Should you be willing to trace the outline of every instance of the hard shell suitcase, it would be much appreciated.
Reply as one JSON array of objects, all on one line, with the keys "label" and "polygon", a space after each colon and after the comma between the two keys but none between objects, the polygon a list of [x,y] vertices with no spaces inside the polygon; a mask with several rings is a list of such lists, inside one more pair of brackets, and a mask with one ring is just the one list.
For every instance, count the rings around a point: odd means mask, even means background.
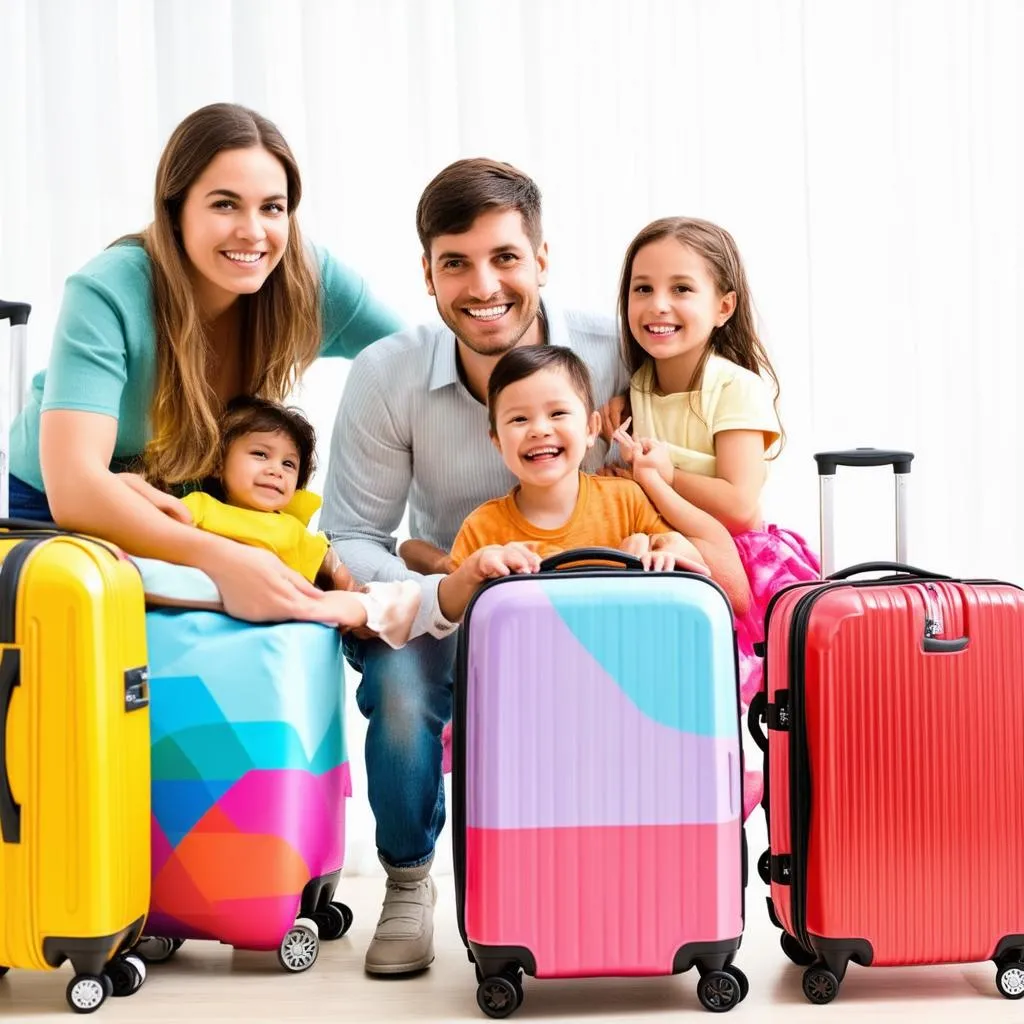
[{"label": "hard shell suitcase", "polygon": [[[504,1017],[522,1002],[521,971],[540,977],[668,975],[699,967],[698,998],[710,1010],[728,1010],[746,994],[746,978],[732,963],[743,933],[744,854],[737,670],[731,611],[722,591],[707,578],[684,573],[642,573],[638,560],[607,549],[584,549],[548,558],[537,575],[514,575],[487,583],[472,600],[460,632],[454,719],[453,803],[457,905],[460,930],[478,974],[478,1005],[491,1017]],[[629,567],[558,569],[582,559],[603,559]]]},{"label": "hard shell suitcase", "polygon": [[[1014,882],[1024,855],[1024,733],[1020,727],[1024,685],[1024,590],[1003,582],[955,580],[896,562],[857,565],[818,583],[802,584],[780,592],[769,607],[766,626],[766,693],[759,694],[750,711],[751,732],[766,751],[764,804],[768,815],[770,848],[758,864],[763,879],[771,885],[769,909],[782,932],[783,950],[806,969],[802,985],[809,1001],[825,1004],[836,996],[849,962],[875,966],[996,961],[998,990],[1010,998],[1024,997],[1024,895]],[[859,451],[816,455],[821,475],[869,457]],[[896,469],[898,510],[909,467],[909,453],[873,453]],[[831,510],[823,501],[823,552],[831,553]],[[891,571],[882,579],[856,579],[867,571]],[[906,549],[905,526],[898,550]]]},{"label": "hard shell suitcase", "polygon": [[[136,990],[146,975],[142,961],[125,953],[141,932],[149,898],[149,714],[143,590],[138,570],[112,546],[37,523],[0,519],[0,957],[0,975],[10,968],[53,969],[70,960],[76,972],[67,989],[68,1003],[78,1012],[92,1012],[111,994],[126,995]],[[29,308],[0,302],[0,318],[13,317],[23,328]],[[11,402],[5,406],[2,436],[6,440]],[[6,500],[7,466],[5,449],[1,474]]]},{"label": "hard shell suitcase", "polygon": [[276,950],[282,967],[297,973],[315,964],[321,941],[340,938],[353,922],[349,907],[331,901],[343,866],[346,799],[352,790],[344,741],[343,680],[339,630],[314,623],[251,624],[217,612],[152,608],[146,615],[152,690],[153,895],[146,937],[137,950],[149,961],[165,960],[187,939],[214,939],[247,950]]}]

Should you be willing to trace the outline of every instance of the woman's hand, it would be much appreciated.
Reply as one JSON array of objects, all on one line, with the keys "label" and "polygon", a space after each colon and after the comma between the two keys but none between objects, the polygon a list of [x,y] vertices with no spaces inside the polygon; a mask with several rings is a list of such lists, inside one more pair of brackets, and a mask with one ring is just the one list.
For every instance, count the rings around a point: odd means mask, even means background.
[{"label": "woman's hand", "polygon": [[186,525],[191,525],[193,521],[192,515],[187,507],[181,500],[154,487],[150,484],[139,474],[124,472],[115,475],[115,479],[127,486],[146,499],[160,511],[172,518]]},{"label": "woman's hand", "polygon": [[286,565],[277,555],[269,551],[225,539],[216,549],[216,553],[201,566],[214,581],[219,589],[226,612],[236,618],[254,622],[298,620],[331,622],[331,617],[320,607],[324,594],[300,574]]}]

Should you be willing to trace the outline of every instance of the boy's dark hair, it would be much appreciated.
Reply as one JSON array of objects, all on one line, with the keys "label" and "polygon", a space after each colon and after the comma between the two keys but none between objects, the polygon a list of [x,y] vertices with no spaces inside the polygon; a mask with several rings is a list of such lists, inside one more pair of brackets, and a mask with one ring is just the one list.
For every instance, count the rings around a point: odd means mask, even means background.
[{"label": "boy's dark hair", "polygon": [[589,370],[581,358],[569,348],[549,345],[529,345],[515,348],[506,353],[495,365],[489,379],[487,394],[487,401],[490,431],[496,433],[495,409],[497,400],[501,393],[510,386],[543,370],[554,370],[563,372],[569,379],[573,388],[585,406],[588,415],[594,412],[596,407]]},{"label": "boy's dark hair", "polygon": [[315,453],[315,432],[313,427],[298,409],[257,397],[239,396],[228,403],[220,419],[220,434],[221,438],[220,467],[222,473],[227,451],[231,444],[244,435],[255,432],[282,433],[290,437],[298,449],[299,461],[297,488],[301,489],[305,487],[316,468]]},{"label": "boy's dark hair", "polygon": [[417,230],[424,254],[429,262],[432,240],[441,235],[462,233],[469,230],[479,215],[493,210],[514,209],[521,214],[524,231],[536,252],[542,241],[541,214],[541,193],[535,182],[525,174],[509,164],[485,158],[473,158],[456,161],[438,173],[426,187],[418,203],[416,214]]}]

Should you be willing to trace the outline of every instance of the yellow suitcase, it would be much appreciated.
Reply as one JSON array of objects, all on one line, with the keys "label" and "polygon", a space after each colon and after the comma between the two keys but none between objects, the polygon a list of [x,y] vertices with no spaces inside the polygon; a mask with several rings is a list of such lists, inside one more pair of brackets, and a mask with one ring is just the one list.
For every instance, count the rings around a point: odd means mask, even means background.
[{"label": "yellow suitcase", "polygon": [[0,975],[10,968],[55,969],[68,959],[77,973],[67,987],[67,1001],[76,1012],[93,1012],[110,994],[129,995],[141,985],[146,967],[127,951],[141,934],[150,896],[150,747],[144,593],[138,570],[112,546],[83,537],[12,520],[0,520],[0,966]]}]

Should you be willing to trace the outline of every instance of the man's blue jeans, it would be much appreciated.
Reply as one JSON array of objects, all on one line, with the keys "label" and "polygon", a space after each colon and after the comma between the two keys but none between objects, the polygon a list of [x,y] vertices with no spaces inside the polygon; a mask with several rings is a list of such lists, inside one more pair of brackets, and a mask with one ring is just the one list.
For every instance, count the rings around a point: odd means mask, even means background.
[{"label": "man's blue jeans", "polygon": [[426,634],[395,651],[380,640],[362,640],[348,634],[343,641],[347,661],[363,675],[355,697],[360,710],[369,721],[365,749],[369,801],[376,820],[376,843],[379,855],[388,864],[397,867],[418,866],[432,858],[436,839],[445,822],[445,804],[442,774],[442,729],[451,716],[457,634],[438,640]]}]

